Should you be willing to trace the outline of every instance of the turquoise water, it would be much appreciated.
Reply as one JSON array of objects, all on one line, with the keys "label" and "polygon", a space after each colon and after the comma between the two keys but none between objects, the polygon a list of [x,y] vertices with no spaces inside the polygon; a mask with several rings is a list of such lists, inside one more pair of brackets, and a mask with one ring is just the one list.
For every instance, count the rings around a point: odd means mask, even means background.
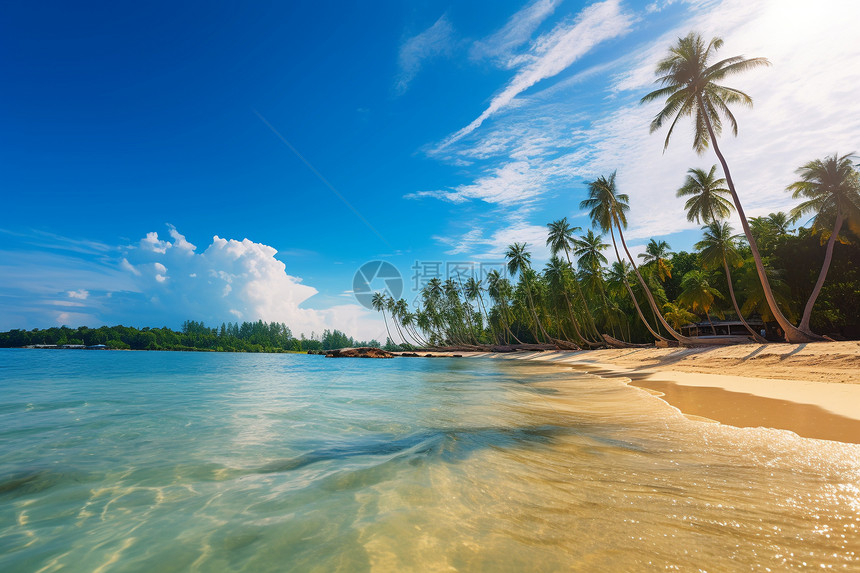
[{"label": "turquoise water", "polygon": [[736,570],[813,566],[860,569],[860,446],[800,438],[786,431],[735,428],[693,421],[641,390],[558,367],[510,360],[450,359],[337,360],[317,356],[144,352],[0,350],[0,571],[250,571],[635,570],[657,568]]}]

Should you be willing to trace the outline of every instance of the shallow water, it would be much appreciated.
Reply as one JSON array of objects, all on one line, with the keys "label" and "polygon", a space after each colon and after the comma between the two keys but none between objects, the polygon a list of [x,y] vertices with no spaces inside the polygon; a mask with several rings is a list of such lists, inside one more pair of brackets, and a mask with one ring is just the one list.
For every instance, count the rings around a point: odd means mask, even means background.
[{"label": "shallow water", "polygon": [[860,570],[860,449],[859,445],[801,438],[787,431],[733,427],[692,421],[643,390],[560,367],[511,360],[449,359],[337,360],[315,356],[139,352],[0,350],[0,571],[432,571],[683,570],[736,571],[801,568]]}]

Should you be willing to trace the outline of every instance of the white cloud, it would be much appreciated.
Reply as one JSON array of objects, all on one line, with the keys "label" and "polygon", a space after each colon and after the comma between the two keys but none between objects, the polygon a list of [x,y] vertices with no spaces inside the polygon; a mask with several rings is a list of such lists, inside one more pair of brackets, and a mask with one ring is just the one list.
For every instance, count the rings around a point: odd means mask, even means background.
[{"label": "white cloud", "polygon": [[[795,179],[794,169],[807,161],[836,151],[845,152],[855,149],[860,128],[860,109],[852,86],[860,85],[860,44],[847,23],[860,18],[860,4],[824,0],[811,9],[807,3],[780,1],[749,3],[736,0],[725,0],[713,9],[702,13],[662,37],[644,52],[648,55],[619,77],[614,91],[631,90],[639,97],[653,88],[653,68],[676,38],[695,28],[706,37],[721,35],[726,43],[718,54],[721,58],[739,54],[768,57],[774,66],[738,75],[725,83],[748,92],[755,100],[754,110],[735,109],[740,129],[736,139],[726,130],[719,142],[727,159],[748,217],[791,208],[795,203],[783,189]],[[683,202],[673,196],[689,167],[707,167],[718,162],[711,150],[700,157],[691,151],[692,134],[689,120],[678,126],[664,155],[662,149],[666,129],[649,136],[647,127],[660,105],[643,106],[630,102],[598,122],[589,142],[594,150],[593,166],[608,170],[617,166],[619,187],[631,195],[630,239],[641,239],[696,227],[684,218]],[[795,40],[804,36],[803,44]]]},{"label": "white cloud", "polygon": [[140,241],[141,248],[155,253],[164,254],[171,245],[168,241],[159,240],[157,232],[151,232],[147,233],[146,237]]},{"label": "white cloud", "polygon": [[460,203],[470,200],[480,200],[487,203],[503,205],[527,205],[542,193],[547,174],[535,169],[528,161],[514,161],[493,169],[485,176],[478,179],[472,184],[458,186],[450,190],[428,191],[413,193],[405,197],[410,198],[433,197],[455,203]]},{"label": "white cloud", "polygon": [[488,107],[476,119],[443,142],[443,148],[461,139],[482,125],[486,119],[510,105],[518,95],[542,80],[553,77],[563,71],[601,42],[623,35],[629,30],[632,20],[629,15],[621,11],[619,0],[606,0],[584,9],[573,23],[564,23],[551,32],[536,39],[529,57],[523,59],[524,66],[500,93],[493,97]]},{"label": "white cloud", "polygon": [[400,48],[398,60],[399,73],[395,85],[396,95],[401,95],[406,92],[411,82],[420,70],[425,61],[441,55],[449,54],[452,47],[453,27],[444,14],[430,27],[417,35],[406,40]]},{"label": "white cloud", "polygon": [[550,255],[549,250],[545,244],[547,230],[545,226],[539,225],[533,225],[523,222],[515,222],[496,230],[486,237],[482,229],[473,229],[458,237],[433,236],[434,240],[451,247],[445,254],[450,255],[468,254],[476,260],[489,261],[503,261],[505,252],[509,246],[515,242],[526,242],[534,264],[548,260]]},{"label": "white cloud", "polygon": [[[725,0],[690,4],[688,19],[659,37],[629,49],[628,57],[598,64],[542,91],[516,97],[518,106],[449,147],[429,153],[442,159],[460,158],[482,163],[473,181],[447,190],[424,193],[451,201],[497,201],[500,222],[510,221],[503,211],[514,209],[519,216],[525,203],[533,214],[517,223],[530,223],[534,213],[551,220],[573,210],[585,193],[584,181],[617,170],[619,190],[631,196],[630,227],[625,235],[634,247],[652,237],[664,237],[683,230],[698,229],[698,225],[686,221],[682,200],[674,196],[690,167],[707,167],[718,162],[711,150],[699,157],[692,150],[691,122],[678,123],[668,150],[663,154],[664,131],[650,135],[647,127],[660,105],[639,106],[640,97],[654,88],[654,67],[678,38],[695,29],[707,38],[718,34],[726,41],[718,56],[768,56],[774,67],[758,69],[732,78],[725,83],[750,93],[756,102],[753,110],[735,109],[741,132],[736,139],[727,130],[720,139],[748,217],[790,208],[796,203],[784,189],[795,177],[794,169],[812,159],[836,152],[845,153],[860,148],[860,104],[854,92],[860,81],[860,41],[851,27],[860,17],[860,4],[823,0],[811,8],[806,2]],[[444,240],[453,250],[464,253],[488,247],[482,235],[465,235]],[[564,199],[549,204],[549,195]],[[504,167],[517,164],[513,173]],[[510,241],[529,239],[525,234]],[[606,94],[602,101],[594,95]]]},{"label": "white cloud", "polygon": [[79,290],[69,291],[67,293],[70,298],[82,300],[86,300],[89,296],[89,292],[85,289],[77,289]]},{"label": "white cloud", "polygon": [[473,46],[471,52],[472,57],[477,59],[484,58],[496,59],[498,63],[504,67],[509,68],[517,64],[512,52],[530,39],[532,35],[542,22],[553,13],[556,7],[560,4],[562,0],[533,0],[510,18],[504,27],[494,33],[486,39],[476,42]]},{"label": "white cloud", "polygon": [[214,324],[233,319],[252,321],[259,319],[286,323],[295,333],[320,334],[325,329],[339,329],[359,338],[378,338],[380,324],[378,315],[357,304],[340,305],[325,309],[302,308],[302,304],[318,293],[313,287],[303,284],[300,278],[287,274],[285,264],[274,257],[278,252],[272,247],[246,239],[241,241],[215,236],[209,246],[201,253],[171,226],[172,242],[159,240],[157,233],[149,233],[138,246],[130,248],[120,265],[135,283],[136,290],[149,300],[146,311],[155,321],[164,320],[173,323],[189,318]]}]

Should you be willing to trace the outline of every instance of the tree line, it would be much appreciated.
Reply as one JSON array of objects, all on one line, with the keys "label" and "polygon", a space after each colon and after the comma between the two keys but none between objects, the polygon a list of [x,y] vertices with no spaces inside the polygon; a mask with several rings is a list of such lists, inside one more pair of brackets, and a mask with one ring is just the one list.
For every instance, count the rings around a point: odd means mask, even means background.
[{"label": "tree line", "polygon": [[[566,217],[549,224],[546,242],[553,256],[541,272],[533,268],[527,243],[512,243],[505,253],[509,278],[494,270],[485,277],[451,277],[446,280],[432,279],[421,291],[420,303],[414,308],[377,292],[372,304],[394,328],[396,337],[408,345],[428,346],[544,343],[564,347],[624,346],[634,343],[696,344],[732,342],[727,338],[696,339],[682,333],[684,324],[705,320],[713,326],[713,316],[740,321],[750,339],[807,342],[833,337],[860,337],[860,249],[860,176],[853,154],[836,154],[808,162],[796,170],[799,179],[786,188],[799,203],[791,212],[748,218],[718,140],[725,122],[736,136],[737,125],[731,105],[753,106],[751,96],[721,83],[728,76],[770,64],[765,58],[730,57],[713,62],[723,43],[718,37],[707,42],[695,32],[679,39],[655,70],[660,88],[642,97],[642,103],[664,99],[665,105],[649,125],[652,133],[669,125],[663,149],[667,148],[676,123],[685,118],[694,119],[693,147],[700,155],[713,147],[724,176],[717,175],[717,166],[690,168],[676,195],[684,198],[687,220],[701,224],[702,235],[693,252],[673,253],[665,241],[650,240],[645,253],[633,258],[623,235],[628,223],[630,197],[618,189],[614,171],[586,183],[587,198],[579,205],[590,215],[591,229],[570,226]],[[743,231],[737,234],[727,220],[735,212]],[[763,332],[748,323],[754,317],[767,325]],[[808,226],[791,229],[806,216]]]},{"label": "tree line", "polygon": [[378,341],[358,341],[338,330],[324,330],[321,336],[317,337],[312,333],[309,339],[302,334],[297,339],[286,324],[275,322],[232,322],[222,323],[220,328],[207,326],[202,322],[186,320],[179,331],[164,327],[160,328],[116,326],[105,326],[94,328],[82,326],[75,329],[66,326],[27,330],[18,329],[0,333],[0,348],[21,347],[35,345],[105,345],[111,349],[198,351],[253,352],[302,352],[310,350],[326,350],[357,346],[380,346]]}]

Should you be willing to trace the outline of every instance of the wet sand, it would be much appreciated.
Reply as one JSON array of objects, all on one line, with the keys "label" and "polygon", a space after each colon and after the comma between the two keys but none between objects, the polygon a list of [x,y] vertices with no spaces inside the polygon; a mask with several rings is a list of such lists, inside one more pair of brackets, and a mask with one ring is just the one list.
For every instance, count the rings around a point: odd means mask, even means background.
[{"label": "wet sand", "polygon": [[629,379],[631,384],[659,397],[685,414],[739,427],[764,427],[790,430],[803,437],[860,443],[860,343],[852,341],[808,344],[754,344],[712,348],[680,348],[614,349],[589,351],[529,352],[510,354],[473,353],[464,355],[513,360],[531,360],[571,367],[604,377],[619,377]]}]

